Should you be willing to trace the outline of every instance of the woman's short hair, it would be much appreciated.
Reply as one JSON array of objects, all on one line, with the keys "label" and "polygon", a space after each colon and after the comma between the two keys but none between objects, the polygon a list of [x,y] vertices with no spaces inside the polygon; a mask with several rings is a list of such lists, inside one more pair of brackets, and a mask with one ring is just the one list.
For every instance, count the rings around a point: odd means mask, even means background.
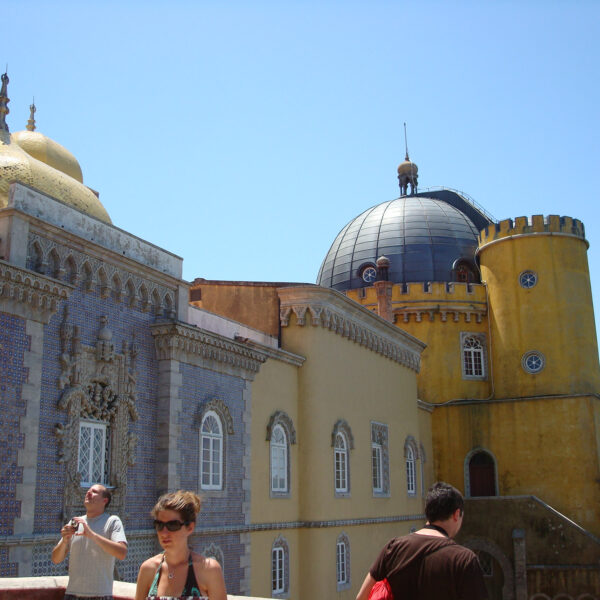
[{"label": "woman's short hair", "polygon": [[184,490],[178,490],[178,491],[165,494],[160,497],[154,507],[151,514],[153,518],[157,517],[158,512],[165,510],[170,510],[178,512],[185,523],[188,524],[196,521],[196,516],[199,512],[201,507],[201,498],[193,492]]}]

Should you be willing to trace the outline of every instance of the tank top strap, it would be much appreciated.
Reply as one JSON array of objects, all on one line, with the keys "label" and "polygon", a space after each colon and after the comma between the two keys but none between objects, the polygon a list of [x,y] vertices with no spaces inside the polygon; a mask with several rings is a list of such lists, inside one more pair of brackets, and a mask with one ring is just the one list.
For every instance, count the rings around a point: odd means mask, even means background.
[{"label": "tank top strap", "polygon": [[158,585],[160,578],[161,568],[165,559],[165,555],[163,551],[161,562],[159,564],[153,580],[152,584],[148,593],[148,596],[156,596],[157,594]]},{"label": "tank top strap", "polygon": [[187,577],[182,596],[202,597],[196,578],[194,570],[192,553],[190,552],[188,563],[188,570]]}]

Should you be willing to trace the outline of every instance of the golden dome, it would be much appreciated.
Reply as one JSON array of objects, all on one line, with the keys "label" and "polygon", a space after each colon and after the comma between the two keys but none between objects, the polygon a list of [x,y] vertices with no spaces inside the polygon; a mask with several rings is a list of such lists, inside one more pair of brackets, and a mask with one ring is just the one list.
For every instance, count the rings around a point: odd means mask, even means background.
[{"label": "golden dome", "polygon": [[[66,171],[69,162],[65,157],[72,156],[68,151],[55,142],[42,136],[47,141],[40,146],[45,154],[47,162],[38,159],[28,152],[4,130],[0,132],[0,208],[7,206],[9,185],[14,182],[22,183],[31,187],[106,223],[112,223],[109,215],[96,195],[81,182],[81,170],[76,160],[72,158],[79,171],[79,180]],[[25,140],[25,147],[30,148],[35,147],[39,138],[19,135],[35,133],[27,131],[14,134],[18,140]],[[69,168],[73,168],[72,161]]]},{"label": "golden dome", "polygon": [[78,162],[74,155],[61,145],[37,131],[21,131],[11,134],[11,141],[19,146],[32,157],[68,175],[79,182],[83,183],[82,171]]},{"label": "golden dome", "polygon": [[406,160],[399,165],[397,171],[399,175],[405,175],[410,176],[418,173],[418,169],[417,165],[409,160],[407,155]]}]

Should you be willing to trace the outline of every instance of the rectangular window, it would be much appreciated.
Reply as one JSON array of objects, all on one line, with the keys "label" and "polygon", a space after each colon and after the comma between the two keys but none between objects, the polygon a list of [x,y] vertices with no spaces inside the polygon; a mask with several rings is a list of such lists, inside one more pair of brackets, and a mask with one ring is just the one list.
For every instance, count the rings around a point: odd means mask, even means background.
[{"label": "rectangular window", "polygon": [[335,448],[335,492],[348,492],[347,475],[347,457],[345,449]]},{"label": "rectangular window", "polygon": [[283,593],[285,589],[284,582],[284,549],[281,547],[272,548],[272,594],[279,594]]},{"label": "rectangular window", "polygon": [[382,450],[381,445],[376,443],[372,443],[372,484],[374,492],[383,492],[382,461]]},{"label": "rectangular window", "polygon": [[337,572],[337,583],[338,585],[347,583],[346,553],[346,544],[342,541],[338,541],[337,544],[336,562]]},{"label": "rectangular window", "polygon": [[462,356],[462,374],[464,379],[483,380],[486,378],[486,341],[485,334],[472,332],[461,332],[460,336]]},{"label": "rectangular window", "polygon": [[286,454],[287,456],[286,448],[281,446],[271,445],[271,461],[272,491],[287,492],[287,463]]},{"label": "rectangular window", "polygon": [[81,420],[80,423],[79,438],[78,461],[78,469],[81,479],[81,486],[89,486],[97,483],[108,484],[108,468],[109,450],[108,427],[106,423]]}]

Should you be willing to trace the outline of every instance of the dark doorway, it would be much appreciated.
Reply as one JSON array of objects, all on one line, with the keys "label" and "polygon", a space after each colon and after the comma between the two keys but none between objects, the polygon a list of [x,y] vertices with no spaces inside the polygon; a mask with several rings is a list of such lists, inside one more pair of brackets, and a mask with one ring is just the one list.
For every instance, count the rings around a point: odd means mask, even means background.
[{"label": "dark doorway", "polygon": [[479,451],[472,456],[469,463],[470,496],[474,497],[479,496],[493,496],[497,495],[495,482],[496,478],[495,473],[495,464],[493,459],[490,454],[484,451]]}]

